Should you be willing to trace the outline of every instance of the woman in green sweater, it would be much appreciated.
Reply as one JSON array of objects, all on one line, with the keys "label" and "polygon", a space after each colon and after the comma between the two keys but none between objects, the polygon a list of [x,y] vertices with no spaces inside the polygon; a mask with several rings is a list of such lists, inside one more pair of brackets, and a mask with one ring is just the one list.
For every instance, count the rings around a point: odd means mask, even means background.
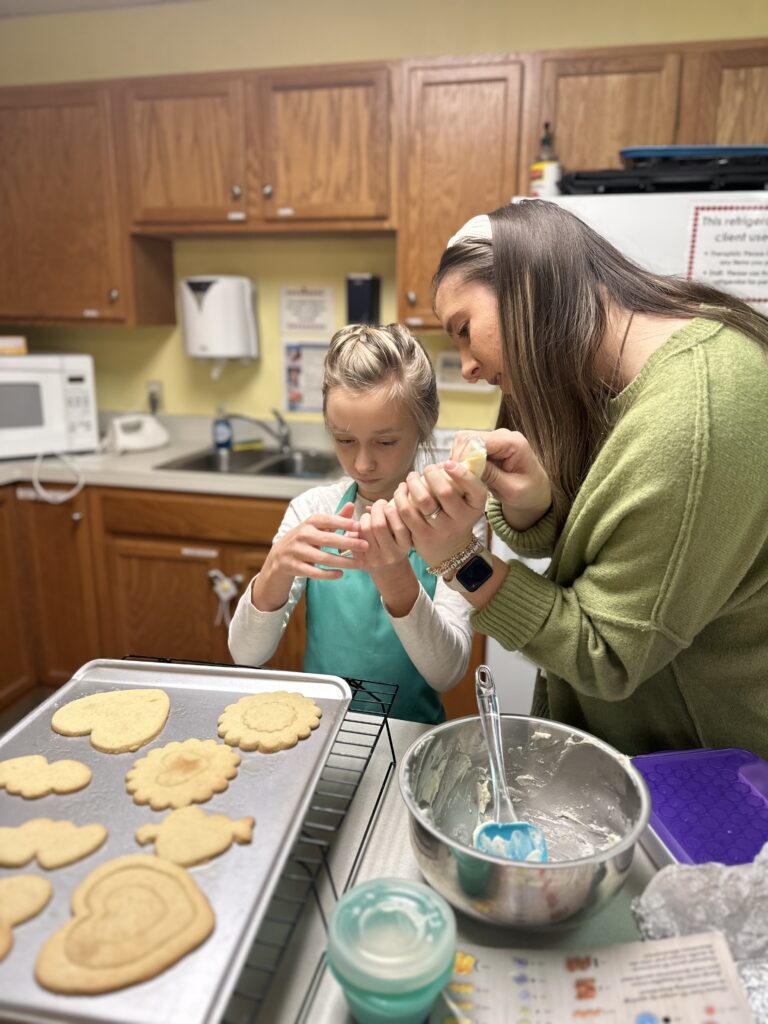
[{"label": "woman in green sweater", "polygon": [[502,390],[498,428],[485,436],[489,459],[483,481],[491,493],[486,510],[492,529],[522,556],[552,557],[546,579],[515,559],[509,563],[473,549],[471,527],[485,506],[485,490],[467,470],[453,461],[409,478],[395,493],[395,502],[422,558],[474,606],[473,626],[510,649],[517,649],[540,666],[531,712],[585,729],[631,755],[666,749],[739,746],[768,758],[768,320],[741,301],[702,284],[653,275],[632,263],[576,217],[545,201],[523,201],[471,220],[448,244],[435,278],[435,311],[460,352],[463,376],[469,381],[485,379]]}]

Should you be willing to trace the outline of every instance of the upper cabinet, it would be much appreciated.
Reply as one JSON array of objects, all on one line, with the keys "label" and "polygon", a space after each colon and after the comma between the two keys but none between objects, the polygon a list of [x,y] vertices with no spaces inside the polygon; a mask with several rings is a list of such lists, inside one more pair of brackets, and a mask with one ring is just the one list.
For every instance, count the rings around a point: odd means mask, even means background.
[{"label": "upper cabinet", "polygon": [[680,83],[681,57],[671,52],[581,52],[571,54],[545,54],[535,57],[534,84],[526,134],[527,144],[522,153],[521,176],[525,174],[535,155],[544,122],[550,122],[554,133],[555,146],[563,171],[616,168],[621,166],[620,149],[631,146],[665,145],[674,143]]},{"label": "upper cabinet", "polygon": [[768,139],[768,45],[742,45],[724,45],[686,54],[684,61],[681,106],[677,141],[686,144],[748,145],[753,144],[764,145]]},{"label": "upper cabinet", "polygon": [[517,170],[521,137],[521,112],[526,61],[519,59],[411,63],[406,67],[405,108],[400,144],[401,158],[400,211],[397,250],[398,278],[398,306],[400,319],[414,327],[432,327],[438,325],[432,310],[431,282],[441,254],[450,236],[470,217],[508,202],[518,189]]},{"label": "upper cabinet", "polygon": [[11,318],[78,320],[85,318],[122,321],[126,314],[125,277],[118,211],[119,207],[112,140],[112,110],[109,92],[98,87],[76,86],[0,90],[0,220],[5,261],[0,280],[0,317]]},{"label": "upper cabinet", "polygon": [[244,84],[241,76],[201,75],[139,80],[125,85],[121,91],[131,221],[138,225],[186,223],[209,224],[245,221],[245,177]]},{"label": "upper cabinet", "polygon": [[249,190],[249,204],[255,216],[269,222],[314,221],[347,222],[353,227],[362,222],[386,222],[390,216],[391,106],[390,70],[385,66],[365,65],[357,67],[337,67],[287,70],[255,75],[249,84],[248,134],[251,151],[253,188]]}]

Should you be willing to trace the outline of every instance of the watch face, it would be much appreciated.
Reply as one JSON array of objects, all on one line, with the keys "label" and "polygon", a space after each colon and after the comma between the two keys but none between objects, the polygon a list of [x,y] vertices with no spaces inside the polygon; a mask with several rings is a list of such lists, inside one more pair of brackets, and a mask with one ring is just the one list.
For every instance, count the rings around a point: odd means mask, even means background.
[{"label": "watch face", "polygon": [[493,575],[493,568],[481,555],[476,555],[456,572],[456,579],[464,588],[467,592],[474,592],[488,580]]}]

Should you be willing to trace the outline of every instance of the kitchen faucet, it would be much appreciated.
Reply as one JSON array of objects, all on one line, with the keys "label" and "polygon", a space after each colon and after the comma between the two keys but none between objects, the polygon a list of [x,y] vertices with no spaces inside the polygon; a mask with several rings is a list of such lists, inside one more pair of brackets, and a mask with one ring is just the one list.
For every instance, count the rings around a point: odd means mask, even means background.
[{"label": "kitchen faucet", "polygon": [[276,426],[266,421],[243,414],[227,413],[229,420],[238,419],[255,425],[277,441],[283,454],[292,454],[292,441],[290,427],[278,410],[273,408],[272,413],[276,421]]}]

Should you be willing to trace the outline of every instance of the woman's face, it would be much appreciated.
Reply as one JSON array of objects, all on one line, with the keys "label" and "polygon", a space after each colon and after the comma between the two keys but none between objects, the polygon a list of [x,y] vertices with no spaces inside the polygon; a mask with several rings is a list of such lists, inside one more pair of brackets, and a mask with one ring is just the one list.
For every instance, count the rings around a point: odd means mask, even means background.
[{"label": "woman's face", "polygon": [[334,387],[328,393],[326,401],[326,422],[334,443],[336,455],[345,473],[357,482],[359,495],[372,502],[381,498],[390,499],[399,483],[403,481],[412,468],[419,441],[416,423],[403,402],[393,398],[389,389],[384,387],[364,392],[355,392],[342,387]]},{"label": "woman's face", "polygon": [[482,379],[504,391],[508,390],[503,365],[501,336],[498,317],[498,306],[493,290],[480,282],[463,280],[459,271],[447,275],[440,285],[436,294],[435,309],[439,320],[459,351],[463,376],[470,384]]}]

